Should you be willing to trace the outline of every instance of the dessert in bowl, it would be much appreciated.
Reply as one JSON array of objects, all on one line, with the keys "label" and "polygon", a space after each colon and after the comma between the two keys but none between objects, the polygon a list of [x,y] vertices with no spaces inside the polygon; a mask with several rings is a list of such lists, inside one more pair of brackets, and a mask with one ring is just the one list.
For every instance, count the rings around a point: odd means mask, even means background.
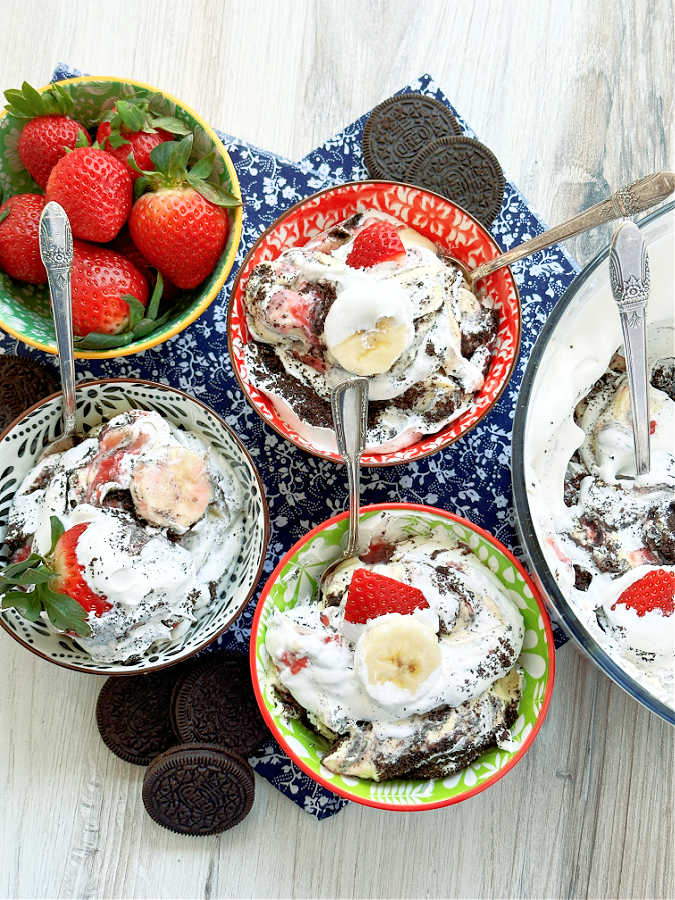
[{"label": "dessert in bowl", "polygon": [[4,592],[0,625],[28,649],[53,662],[88,673],[127,674],[161,668],[188,657],[217,638],[240,613],[253,592],[261,571],[268,538],[268,517],[262,486],[252,461],[236,437],[212,410],[179,391],[139,379],[89,381],[78,386],[77,401],[81,435],[72,445],[52,444],[60,429],[61,397],[57,394],[26,411],[0,437],[3,505],[0,513],[3,571],[21,577],[19,594]]},{"label": "dessert in bowl", "polygon": [[256,611],[251,638],[251,663],[254,687],[265,720],[285,750],[306,773],[331,790],[363,804],[395,809],[432,808],[460,801],[494,783],[526,752],[544,719],[552,689],[554,665],[552,635],[544,607],[525,572],[505,548],[476,526],[442,510],[411,504],[380,504],[361,511],[361,553],[336,569],[319,597],[319,576],[338,555],[348,522],[345,513],[321,524],[289,550],[267,582]]},{"label": "dessert in bowl", "polygon": [[675,207],[671,204],[642,223],[650,261],[651,287],[647,310],[650,393],[651,468],[648,474],[636,478],[630,407],[619,317],[611,294],[606,249],[586,267],[548,321],[536,345],[526,373],[514,423],[513,470],[516,517],[522,540],[540,583],[563,624],[600,667],[635,698],[667,720],[675,722],[675,541],[675,331],[673,318],[672,247]]},{"label": "dessert in bowl", "polygon": [[476,424],[495,402],[509,379],[517,354],[520,331],[520,312],[517,288],[509,270],[500,270],[485,280],[480,296],[472,294],[450,256],[471,268],[499,253],[496,243],[472,217],[449,201],[426,190],[393,182],[367,181],[326,189],[291,208],[260,237],[242,264],[234,286],[229,312],[228,340],[235,373],[251,405],[278,433],[313,454],[338,461],[330,413],[330,388],[355,373],[369,377],[370,412],[364,465],[390,465],[425,456],[446,446]]},{"label": "dessert in bowl", "polygon": [[[107,339],[76,348],[76,356],[87,358],[115,357],[141,352],[179,333],[204,312],[219,293],[233,265],[241,237],[242,213],[241,204],[227,208],[219,246],[208,266],[197,274],[197,282],[180,284],[176,278],[165,277],[160,307],[140,326],[131,328],[132,310],[118,298],[130,294],[140,301],[134,315],[149,313],[158,262],[140,249],[130,235],[132,215],[122,213],[122,221],[129,216],[129,230],[119,222],[111,235],[78,233],[70,210],[75,246],[73,277],[75,335],[104,331]],[[24,120],[4,110],[0,112],[0,185],[5,206],[0,216],[9,232],[0,242],[0,327],[17,339],[47,352],[56,353],[56,341],[45,274],[37,252],[37,221],[45,198],[41,192],[69,207],[61,193],[44,178],[36,182],[27,171],[20,143],[26,129],[38,119]],[[205,192],[224,191],[240,199],[239,183],[231,158],[214,130],[194,111],[169,94],[138,81],[112,77],[85,76],[57,82],[60,95],[74,127],[81,126],[88,142],[98,137],[103,147],[94,152],[112,159],[112,153],[128,153],[131,148],[123,131],[114,147],[99,135],[117,102],[149,104],[148,114],[177,131],[163,133],[166,139],[188,134],[193,135],[189,163],[208,157]],[[82,300],[84,330],[78,331],[79,294],[90,295],[95,291],[104,296],[106,309],[98,325],[86,301]],[[30,238],[36,273],[25,273],[26,265],[8,265],[16,254],[14,233],[22,233],[22,257],[28,257],[26,241]],[[131,204],[132,186],[119,159],[111,161],[127,179],[125,203]],[[19,207],[5,219],[7,205],[17,198],[33,205]],[[145,139],[162,130],[160,125],[137,132]],[[40,88],[39,95],[53,94],[53,84]],[[32,230],[27,235],[25,222],[30,211]],[[145,163],[138,157],[142,169],[150,165],[147,150]],[[84,179],[74,172],[74,184]],[[113,332],[125,331],[112,341]],[[118,287],[116,298],[111,299],[114,287]],[[96,209],[97,203],[84,205]]]}]

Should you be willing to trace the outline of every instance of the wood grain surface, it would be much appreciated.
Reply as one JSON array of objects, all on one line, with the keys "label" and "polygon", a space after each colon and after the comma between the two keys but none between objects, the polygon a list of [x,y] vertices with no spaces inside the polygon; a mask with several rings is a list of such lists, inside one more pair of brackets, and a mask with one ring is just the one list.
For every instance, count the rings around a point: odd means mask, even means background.
[{"label": "wood grain surface", "polygon": [[[159,828],[144,813],[140,790],[143,771],[112,756],[98,738],[93,711],[101,680],[68,672],[31,656],[4,633],[0,636],[0,896],[8,898],[380,897],[674,898],[673,731],[626,696],[568,644],[558,655],[557,683],[548,720],[532,749],[514,771],[488,791],[458,806],[420,814],[385,813],[352,805],[332,819],[319,824],[259,778],[254,810],[241,826],[215,839],[184,839]],[[436,2],[429,0],[120,0],[107,4],[85,0],[2,0],[1,86],[46,82],[56,61],[64,60],[90,73],[133,76],[174,93],[220,128],[295,159],[422,72],[431,72],[546,222],[559,221],[641,175],[673,165],[673,5],[667,0],[559,0]],[[579,261],[586,261],[607,238],[595,232],[567,244]]]}]

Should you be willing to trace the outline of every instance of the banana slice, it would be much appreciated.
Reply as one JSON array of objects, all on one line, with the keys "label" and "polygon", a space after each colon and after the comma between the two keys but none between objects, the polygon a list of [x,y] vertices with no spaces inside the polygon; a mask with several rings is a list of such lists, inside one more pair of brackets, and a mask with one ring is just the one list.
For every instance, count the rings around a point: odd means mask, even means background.
[{"label": "banana slice", "polygon": [[350,285],[340,292],[331,307],[325,319],[323,337],[329,352],[341,367],[356,375],[370,376],[386,373],[414,340],[415,333],[409,299],[402,287],[392,278],[380,281],[356,276]]},{"label": "banana slice", "polygon": [[364,684],[366,691],[376,700],[382,703],[384,699],[382,687],[391,684],[413,696],[421,686],[439,667],[442,660],[437,636],[431,627],[414,617],[391,614],[381,618],[368,627],[357,643],[355,655],[355,667]]},{"label": "banana slice", "polygon": [[406,249],[410,247],[419,246],[424,247],[432,251],[436,251],[433,242],[420,233],[413,229],[408,227],[405,227],[398,230],[398,235],[403,244]]},{"label": "banana slice", "polygon": [[377,321],[374,329],[359,331],[331,349],[332,354],[342,368],[356,375],[369,376],[387,372],[408,346],[409,330],[407,324],[398,323],[391,317],[385,316]]},{"label": "banana slice", "polygon": [[134,468],[130,485],[131,495],[138,514],[147,521],[157,526],[170,528],[182,534],[204,514],[211,499],[212,487],[203,456],[193,451],[180,447],[170,447],[166,459],[138,463]]}]

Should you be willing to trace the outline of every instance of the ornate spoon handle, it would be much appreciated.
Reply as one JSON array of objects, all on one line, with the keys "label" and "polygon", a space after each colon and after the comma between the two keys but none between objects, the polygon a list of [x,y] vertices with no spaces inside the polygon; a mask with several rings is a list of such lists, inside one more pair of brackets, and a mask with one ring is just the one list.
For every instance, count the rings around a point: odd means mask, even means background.
[{"label": "ornate spoon handle", "polygon": [[355,378],[344,382],[334,388],[331,398],[331,403],[336,434],[338,451],[345,461],[347,468],[349,491],[349,531],[347,547],[344,552],[345,558],[353,555],[358,545],[359,515],[360,507],[360,458],[364,449],[367,424],[368,394],[368,380],[364,378]]},{"label": "ornate spoon handle", "polygon": [[675,173],[659,172],[642,178],[574,217],[552,228],[507,252],[479,266],[469,273],[472,284],[483,278],[500,268],[554,244],[593,228],[619,218],[635,215],[648,209],[667,198],[675,189]]},{"label": "ornate spoon handle", "polygon": [[72,314],[71,275],[73,255],[73,245],[70,223],[64,209],[57,203],[53,201],[46,204],[40,218],[39,237],[40,255],[47,272],[56,334],[63,396],[63,437],[66,438],[75,431],[76,423],[75,398],[75,379]]},{"label": "ornate spoon handle", "polygon": [[646,313],[650,282],[647,249],[639,229],[633,222],[626,222],[618,228],[611,241],[609,260],[610,283],[619,311],[623,334],[630,396],[637,476],[648,473],[650,468],[649,401],[649,387],[647,358]]}]

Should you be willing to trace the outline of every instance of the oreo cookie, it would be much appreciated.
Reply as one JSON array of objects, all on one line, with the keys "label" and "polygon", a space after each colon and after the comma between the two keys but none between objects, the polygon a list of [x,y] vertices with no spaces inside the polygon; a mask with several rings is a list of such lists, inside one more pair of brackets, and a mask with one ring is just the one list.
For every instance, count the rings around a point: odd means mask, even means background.
[{"label": "oreo cookie", "polygon": [[456,136],[450,136],[435,140],[420,150],[406,173],[405,180],[409,182],[440,194],[463,208],[487,228],[494,220],[501,209],[505,184],[503,172],[497,159],[490,149],[474,139]]},{"label": "oreo cookie", "polygon": [[253,691],[247,657],[221,651],[204,657],[174,690],[172,705],[172,718],[177,736],[183,742],[214,743],[243,756],[250,755],[270,734],[260,713]]},{"label": "oreo cookie", "polygon": [[146,810],[152,819],[160,825],[177,833],[196,836],[217,834],[234,826],[244,819],[252,807],[255,793],[254,774],[248,762],[216,745],[204,743],[177,745],[152,761],[144,776],[142,795]]},{"label": "oreo cookie", "polygon": [[113,677],[107,680],[100,691],[96,707],[96,720],[101,738],[109,749],[124,761],[139,765],[147,765],[157,756],[176,743],[170,720],[170,705],[171,693],[179,673],[172,668],[144,675]]},{"label": "oreo cookie", "polygon": [[371,177],[405,181],[408,170],[418,153],[429,143],[439,138],[450,135],[461,135],[461,128],[455,118],[445,105],[430,97],[415,93],[407,93],[394,96],[378,105],[371,113],[364,127],[362,143],[364,161]]},{"label": "oreo cookie", "polygon": [[57,372],[29,358],[10,355],[0,355],[0,431],[4,430],[14,419],[38,401],[59,390],[60,383]]}]

